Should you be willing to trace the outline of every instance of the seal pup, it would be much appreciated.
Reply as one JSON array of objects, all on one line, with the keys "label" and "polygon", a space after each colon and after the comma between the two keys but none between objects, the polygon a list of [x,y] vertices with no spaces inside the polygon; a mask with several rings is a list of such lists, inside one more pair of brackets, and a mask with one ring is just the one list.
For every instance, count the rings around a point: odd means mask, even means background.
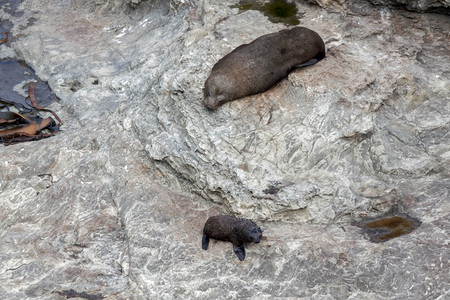
[{"label": "seal pup", "polygon": [[204,225],[202,243],[202,248],[207,251],[209,244],[209,239],[212,238],[219,240],[231,242],[233,245],[233,250],[240,261],[244,260],[246,254],[244,244],[252,242],[259,243],[262,236],[262,230],[258,227],[256,223],[248,219],[243,219],[228,215],[217,215],[209,218]]},{"label": "seal pup", "polygon": [[241,45],[218,61],[213,67],[211,73],[205,82],[204,93],[204,105],[213,111],[223,103],[265,91],[287,76],[293,68],[313,65],[325,57],[325,46],[321,37],[314,31],[304,27],[293,27],[295,28],[282,30],[278,32],[261,36],[250,43]]}]

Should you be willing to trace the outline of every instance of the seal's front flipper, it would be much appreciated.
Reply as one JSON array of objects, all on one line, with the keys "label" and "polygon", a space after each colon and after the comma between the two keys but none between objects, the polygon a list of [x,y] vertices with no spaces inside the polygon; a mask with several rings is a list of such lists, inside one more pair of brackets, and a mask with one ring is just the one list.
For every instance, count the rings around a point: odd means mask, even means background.
[{"label": "seal's front flipper", "polygon": [[319,60],[315,58],[314,58],[310,60],[300,64],[294,66],[294,68],[303,67],[304,67],[316,64]]},{"label": "seal's front flipper", "polygon": [[325,50],[322,50],[313,58],[308,61],[302,63],[294,66],[294,68],[303,67],[304,67],[316,64],[319,61],[325,58]]},{"label": "seal's front flipper", "polygon": [[238,247],[237,246],[233,246],[233,249],[239,260],[242,261],[245,259],[245,250],[244,245],[242,245]]},{"label": "seal's front flipper", "polygon": [[209,245],[209,236],[208,236],[205,234],[204,233],[202,240],[202,249],[207,250]]}]

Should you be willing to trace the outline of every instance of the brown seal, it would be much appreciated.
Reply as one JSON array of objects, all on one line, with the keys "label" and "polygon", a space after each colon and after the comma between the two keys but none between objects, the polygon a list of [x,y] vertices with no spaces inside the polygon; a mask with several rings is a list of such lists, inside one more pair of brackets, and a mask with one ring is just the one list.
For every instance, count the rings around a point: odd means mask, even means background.
[{"label": "brown seal", "polygon": [[202,247],[204,250],[208,250],[209,240],[211,238],[219,240],[228,241],[233,244],[233,249],[239,260],[243,261],[245,258],[245,249],[244,244],[252,242],[259,243],[262,236],[262,230],[258,227],[256,223],[248,219],[242,219],[227,215],[217,215],[209,218],[204,225],[202,243]]},{"label": "brown seal", "polygon": [[261,36],[252,42],[238,47],[218,61],[214,66],[205,84],[204,93],[204,102],[206,107],[214,110],[223,103],[265,91],[287,76],[293,68],[306,66],[314,64],[325,57],[325,46],[323,40],[316,32],[304,27],[295,27],[290,30],[286,29],[278,32]]}]

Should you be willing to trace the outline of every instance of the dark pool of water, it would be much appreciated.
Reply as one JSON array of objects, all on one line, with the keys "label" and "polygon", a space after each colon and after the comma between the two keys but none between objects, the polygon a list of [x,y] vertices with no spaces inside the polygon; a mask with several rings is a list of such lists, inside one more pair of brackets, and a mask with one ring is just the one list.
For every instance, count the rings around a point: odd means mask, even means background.
[{"label": "dark pool of water", "polygon": [[52,92],[47,83],[39,79],[31,68],[19,60],[12,59],[8,60],[0,60],[0,109],[12,105],[21,111],[27,111],[31,110],[32,106],[28,98],[14,90],[21,89],[25,95],[28,95],[28,90],[29,82],[33,81],[35,88],[35,94],[37,102],[44,107],[50,105],[52,102],[57,100],[56,96]]}]

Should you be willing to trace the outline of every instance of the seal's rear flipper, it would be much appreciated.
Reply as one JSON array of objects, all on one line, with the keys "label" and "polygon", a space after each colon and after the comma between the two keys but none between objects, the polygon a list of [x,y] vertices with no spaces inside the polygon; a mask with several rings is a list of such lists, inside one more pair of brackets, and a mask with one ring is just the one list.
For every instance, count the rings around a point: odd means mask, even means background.
[{"label": "seal's rear flipper", "polygon": [[239,260],[242,261],[245,259],[245,249],[244,245],[242,245],[238,247],[237,246],[233,246],[233,249]]},{"label": "seal's rear flipper", "polygon": [[207,250],[209,245],[209,236],[208,236],[204,234],[202,240],[202,249]]}]

